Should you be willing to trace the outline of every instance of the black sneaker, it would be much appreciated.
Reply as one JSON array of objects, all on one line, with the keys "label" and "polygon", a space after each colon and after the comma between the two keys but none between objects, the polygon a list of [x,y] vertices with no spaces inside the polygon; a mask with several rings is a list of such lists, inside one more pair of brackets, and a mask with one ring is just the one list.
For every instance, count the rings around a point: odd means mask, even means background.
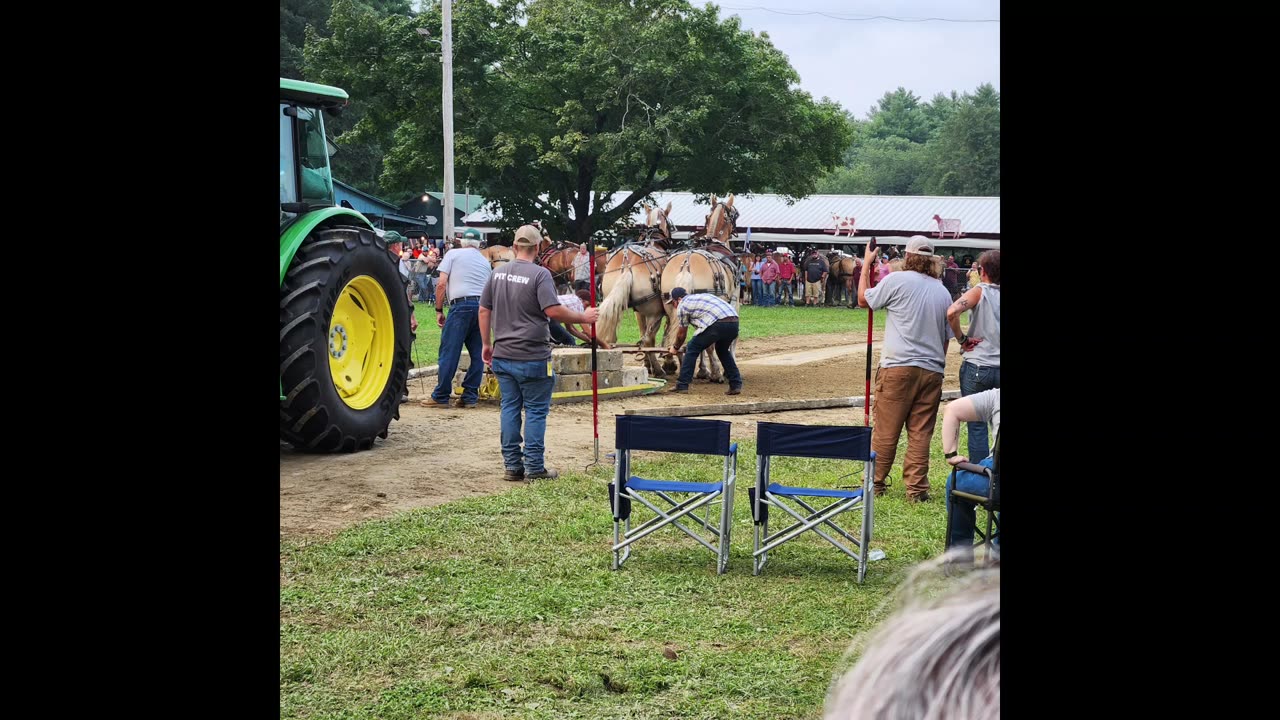
[{"label": "black sneaker", "polygon": [[525,473],[523,468],[519,468],[515,469],[505,469],[503,480],[508,481],[516,482],[525,480]]},{"label": "black sneaker", "polygon": [[677,386],[671,390],[676,393],[689,393],[689,387],[683,387]]},{"label": "black sneaker", "polygon": [[727,395],[737,395],[741,394],[742,386],[732,387],[732,386],[724,393]]},{"label": "black sneaker", "polygon": [[543,479],[554,479],[558,477],[558,471],[550,467],[544,467],[542,470],[526,474],[525,477],[530,480]]}]

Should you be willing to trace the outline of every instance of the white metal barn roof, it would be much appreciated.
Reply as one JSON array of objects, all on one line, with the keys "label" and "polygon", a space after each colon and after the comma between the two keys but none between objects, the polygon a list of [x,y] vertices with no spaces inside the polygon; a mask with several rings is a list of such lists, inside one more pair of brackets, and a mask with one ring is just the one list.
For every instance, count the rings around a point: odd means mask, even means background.
[{"label": "white metal barn roof", "polygon": [[[761,194],[735,197],[735,208],[739,210],[737,226],[741,237],[748,226],[758,231],[792,233],[820,233],[834,230],[837,224],[832,215],[855,218],[857,237],[869,232],[931,233],[939,229],[932,216],[960,219],[963,233],[1000,234],[1000,197],[821,195],[813,195],[788,205],[783,195]],[[652,196],[662,208],[672,203],[671,218],[682,230],[700,226],[704,223],[709,205],[695,203],[695,194],[684,192],[664,192]],[[483,209],[466,216],[466,223],[491,223],[501,214]],[[619,192],[612,197],[615,204],[626,198],[630,192]],[[639,219],[642,213],[637,206],[632,216]]]}]

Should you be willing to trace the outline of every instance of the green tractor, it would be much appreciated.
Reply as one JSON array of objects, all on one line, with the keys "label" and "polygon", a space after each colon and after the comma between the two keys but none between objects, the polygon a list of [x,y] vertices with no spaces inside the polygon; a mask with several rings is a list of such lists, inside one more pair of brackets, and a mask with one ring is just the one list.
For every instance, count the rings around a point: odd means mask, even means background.
[{"label": "green tractor", "polygon": [[410,364],[410,306],[396,259],[366,217],[350,208],[336,207],[328,157],[336,150],[326,137],[322,114],[338,114],[349,100],[345,90],[288,79],[280,79],[280,437],[300,450],[312,452],[351,452],[371,448],[376,437],[386,438],[390,420],[399,418],[399,406]]}]

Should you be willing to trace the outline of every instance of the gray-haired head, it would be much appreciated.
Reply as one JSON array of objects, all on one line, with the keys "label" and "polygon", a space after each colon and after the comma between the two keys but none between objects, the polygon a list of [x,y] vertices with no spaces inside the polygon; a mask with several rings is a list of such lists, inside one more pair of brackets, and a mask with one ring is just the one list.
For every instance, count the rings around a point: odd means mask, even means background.
[{"label": "gray-haired head", "polygon": [[481,242],[479,239],[468,237],[463,237],[460,242],[462,247],[466,247],[479,249]]},{"label": "gray-haired head", "polygon": [[1000,612],[999,567],[977,570],[960,578],[946,579],[940,593],[936,582],[931,583],[926,597],[925,580],[938,581],[939,570],[953,555],[948,554],[918,567],[904,586],[904,605],[869,635],[856,664],[833,687],[826,702],[825,720],[998,720],[1000,713]]}]

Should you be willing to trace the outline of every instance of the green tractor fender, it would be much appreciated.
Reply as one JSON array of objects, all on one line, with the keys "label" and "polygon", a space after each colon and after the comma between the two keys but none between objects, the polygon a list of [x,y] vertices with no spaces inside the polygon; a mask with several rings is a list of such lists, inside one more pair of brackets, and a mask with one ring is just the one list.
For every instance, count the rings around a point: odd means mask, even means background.
[{"label": "green tractor fender", "polygon": [[286,273],[298,249],[306,238],[320,225],[335,224],[335,219],[347,220],[344,224],[355,223],[372,229],[373,225],[360,213],[352,209],[341,207],[328,207],[323,209],[309,212],[295,220],[282,231],[280,237],[280,284],[283,284]]}]

